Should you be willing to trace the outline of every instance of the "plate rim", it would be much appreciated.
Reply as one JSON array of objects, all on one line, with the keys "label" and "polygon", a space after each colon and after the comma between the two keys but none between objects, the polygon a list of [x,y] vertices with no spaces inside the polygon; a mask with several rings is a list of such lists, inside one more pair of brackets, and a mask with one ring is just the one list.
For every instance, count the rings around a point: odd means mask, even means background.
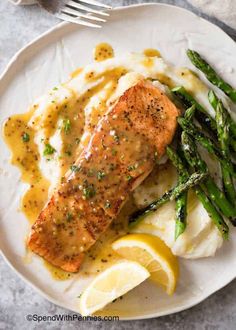
[{"label": "plate rim", "polygon": [[[3,87],[4,89],[4,81],[7,80],[12,68],[17,61],[22,57],[24,58],[24,53],[34,45],[39,43],[39,46],[45,46],[45,42],[50,34],[57,32],[62,31],[64,27],[68,26],[72,26],[75,24],[68,22],[61,22],[50,28],[43,33],[38,36],[21,48],[13,55],[6,65],[2,72],[0,76],[0,88]],[[173,308],[170,312],[166,311],[153,313],[151,314],[142,316],[120,317],[120,321],[142,320],[147,319],[155,318],[169,315],[177,313],[191,308],[199,304],[215,293],[217,292],[236,279],[236,274],[233,274],[227,282],[222,284],[214,291],[201,296],[193,302],[186,305]],[[153,6],[158,7],[168,7],[173,8],[176,10],[187,12],[189,14],[213,26],[220,31],[224,33],[224,37],[229,39],[235,43],[232,37],[225,32],[222,28],[206,19],[201,17],[189,10],[185,8],[178,6],[169,4],[161,3],[145,3],[133,4],[126,6],[119,6],[110,10],[113,11],[122,11],[132,9],[132,8]],[[10,260],[0,247],[0,253],[6,263],[23,281],[29,285],[42,297],[48,301],[56,305],[72,312],[79,313],[79,312],[69,308],[46,293],[37,286],[32,282],[17,269]],[[83,28],[82,26],[79,28]]]}]

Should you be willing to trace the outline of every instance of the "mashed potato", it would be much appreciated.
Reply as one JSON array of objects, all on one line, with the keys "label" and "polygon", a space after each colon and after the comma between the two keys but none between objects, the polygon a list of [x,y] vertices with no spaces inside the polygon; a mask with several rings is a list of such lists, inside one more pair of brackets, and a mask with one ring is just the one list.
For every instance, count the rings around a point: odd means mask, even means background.
[{"label": "mashed potato", "polygon": [[[143,54],[132,53],[124,56],[111,58],[104,61],[91,64],[78,71],[71,80],[64,84],[54,88],[51,92],[37,100],[33,106],[35,110],[28,125],[35,131],[35,141],[38,146],[40,156],[39,165],[42,173],[49,180],[51,192],[55,189],[70,166],[76,158],[79,152],[89,141],[93,128],[104,113],[128,88],[136,84],[139,80],[144,78],[154,80],[154,84],[168,93],[168,88],[181,85],[193,92],[196,98],[210,111],[207,99],[208,89],[189,69],[177,68],[167,65],[163,59],[157,56],[147,56]],[[141,223],[137,225],[134,231],[154,234],[163,239],[176,255],[187,258],[196,258],[212,256],[222,244],[222,238],[205,210],[191,190],[188,199],[188,214],[186,231],[175,241],[174,237],[175,217],[175,202],[169,202],[154,213],[146,217]],[[159,166],[143,184],[137,188],[134,194],[135,203],[140,207],[145,205],[164,193],[168,189],[176,183],[176,172],[170,164]],[[77,148],[71,148],[69,161],[62,156],[66,151],[68,137],[62,131],[63,122],[60,116],[61,112],[66,113],[65,107],[72,126],[76,125],[73,137],[81,142]],[[45,158],[44,156],[45,140],[56,150],[53,154]],[[216,165],[210,164],[215,173]],[[75,133],[80,131],[77,138]]]}]

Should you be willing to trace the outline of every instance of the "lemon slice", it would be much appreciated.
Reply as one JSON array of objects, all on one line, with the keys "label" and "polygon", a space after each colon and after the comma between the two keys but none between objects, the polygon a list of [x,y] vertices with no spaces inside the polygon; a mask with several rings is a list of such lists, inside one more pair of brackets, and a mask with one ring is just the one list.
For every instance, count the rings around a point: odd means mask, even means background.
[{"label": "lemon slice", "polygon": [[146,234],[130,234],[119,239],[112,244],[112,247],[118,254],[127,259],[135,261],[139,263],[143,266],[149,271],[151,275],[150,279],[156,283],[161,285],[169,295],[173,294],[175,290],[179,271],[178,262],[177,258],[173,255],[171,251],[162,240],[155,236]]},{"label": "lemon slice", "polygon": [[83,316],[90,315],[104,307],[115,299],[123,295],[132,289],[137,286],[150,276],[149,272],[145,268],[139,264],[132,261],[125,260],[111,266],[97,276],[90,284],[81,295],[80,304],[80,312]]}]

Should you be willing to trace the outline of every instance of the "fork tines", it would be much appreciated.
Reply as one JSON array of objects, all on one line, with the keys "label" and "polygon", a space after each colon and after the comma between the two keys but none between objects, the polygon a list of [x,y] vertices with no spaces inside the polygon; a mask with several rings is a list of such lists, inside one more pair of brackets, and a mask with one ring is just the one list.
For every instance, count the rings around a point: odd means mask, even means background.
[{"label": "fork tines", "polygon": [[111,7],[94,0],[80,0],[82,1],[74,0],[67,0],[69,1],[64,1],[64,5],[61,9],[59,13],[57,13],[57,17],[70,22],[92,27],[100,28],[102,26],[100,25],[89,22],[91,21],[102,22],[106,22],[106,19],[102,18],[110,15],[106,12],[104,12],[104,9],[111,9]]}]

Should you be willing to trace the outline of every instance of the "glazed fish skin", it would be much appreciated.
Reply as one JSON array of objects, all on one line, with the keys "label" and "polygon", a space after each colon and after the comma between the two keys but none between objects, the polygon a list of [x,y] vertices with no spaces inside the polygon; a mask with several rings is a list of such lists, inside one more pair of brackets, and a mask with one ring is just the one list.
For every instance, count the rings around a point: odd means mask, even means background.
[{"label": "glazed fish skin", "polygon": [[172,140],[177,124],[178,111],[172,102],[158,89],[148,82],[141,81],[123,94],[115,105],[99,122],[87,147],[82,153],[74,166],[74,171],[68,174],[66,182],[62,184],[41,213],[32,228],[28,243],[30,249],[41,256],[54,265],[71,272],[78,271],[85,253],[96,241],[107,228],[119,212],[124,202],[132,190],[141,183],[154,167],[156,160],[164,154],[165,148]]}]

